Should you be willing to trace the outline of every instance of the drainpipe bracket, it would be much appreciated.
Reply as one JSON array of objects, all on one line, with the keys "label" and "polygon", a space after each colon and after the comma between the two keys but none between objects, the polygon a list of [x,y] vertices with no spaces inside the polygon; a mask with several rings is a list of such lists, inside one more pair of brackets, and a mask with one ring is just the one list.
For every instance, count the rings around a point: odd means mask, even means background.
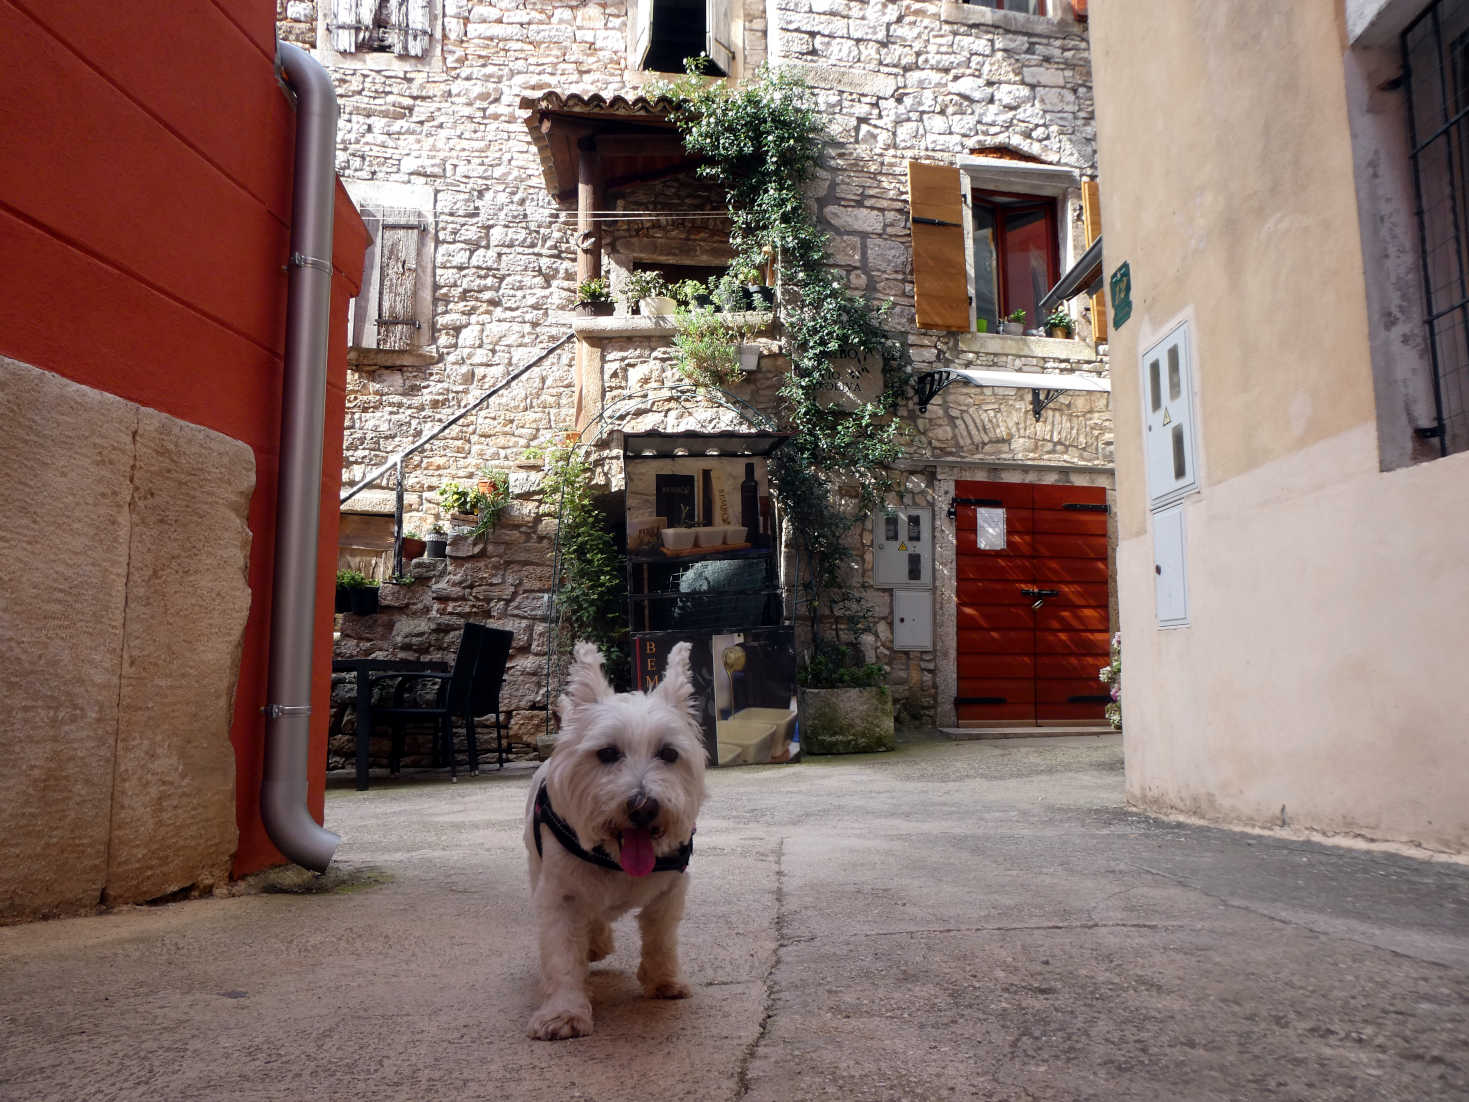
[{"label": "drainpipe bracket", "polygon": [[303,705],[293,706],[274,704],[262,706],[261,711],[268,719],[275,719],[292,716],[310,716],[312,709],[310,705]]},{"label": "drainpipe bracket", "polygon": [[299,267],[311,268],[332,275],[332,266],[330,261],[308,256],[299,252],[292,252],[290,256],[290,264]]}]

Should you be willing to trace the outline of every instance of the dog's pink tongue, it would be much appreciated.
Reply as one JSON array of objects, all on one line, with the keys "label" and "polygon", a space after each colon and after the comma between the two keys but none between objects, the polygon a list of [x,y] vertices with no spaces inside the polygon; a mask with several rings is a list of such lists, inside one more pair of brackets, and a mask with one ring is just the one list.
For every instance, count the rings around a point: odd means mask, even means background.
[{"label": "dog's pink tongue", "polygon": [[652,835],[645,829],[629,829],[622,832],[620,848],[620,864],[624,871],[633,876],[638,877],[647,875],[653,870],[655,863]]}]

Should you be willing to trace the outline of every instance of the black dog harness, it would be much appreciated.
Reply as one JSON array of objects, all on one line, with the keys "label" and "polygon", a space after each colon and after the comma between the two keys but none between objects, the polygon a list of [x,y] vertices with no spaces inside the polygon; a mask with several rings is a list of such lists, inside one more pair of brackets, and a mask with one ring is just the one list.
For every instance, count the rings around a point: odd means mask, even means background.
[{"label": "black dog harness", "polygon": [[[533,828],[537,853],[542,856],[541,823],[545,824],[560,844],[572,855],[599,867],[621,872],[622,866],[608,854],[600,844],[590,851],[581,846],[573,829],[552,808],[546,786],[543,782],[537,794],[533,811]],[[685,871],[693,850],[692,831],[690,838],[675,853],[657,858],[652,871]]]}]

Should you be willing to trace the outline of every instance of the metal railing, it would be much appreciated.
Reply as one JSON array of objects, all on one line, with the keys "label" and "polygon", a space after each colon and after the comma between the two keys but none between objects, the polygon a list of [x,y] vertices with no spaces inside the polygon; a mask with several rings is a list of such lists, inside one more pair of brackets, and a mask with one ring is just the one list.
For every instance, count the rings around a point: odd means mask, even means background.
[{"label": "metal railing", "polygon": [[408,446],[398,451],[384,463],[342,493],[339,499],[339,507],[376,482],[391,470],[395,472],[394,542],[392,576],[401,577],[403,568],[402,555],[404,496],[404,460],[426,446],[464,418],[479,409],[487,402],[572,340],[575,334],[568,333],[555,343],[515,370],[506,378]]}]

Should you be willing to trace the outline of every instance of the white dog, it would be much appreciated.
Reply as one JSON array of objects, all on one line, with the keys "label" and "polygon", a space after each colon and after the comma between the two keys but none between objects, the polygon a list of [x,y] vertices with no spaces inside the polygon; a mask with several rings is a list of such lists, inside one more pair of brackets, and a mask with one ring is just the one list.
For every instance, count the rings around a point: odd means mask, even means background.
[{"label": "white dog", "polygon": [[540,964],[546,999],[529,1021],[529,1036],[547,1041],[591,1034],[592,1013],[586,990],[588,963],[606,957],[613,949],[611,921],[636,907],[643,944],[638,979],[647,998],[684,998],[691,992],[680,974],[676,931],[684,910],[695,819],[704,796],[705,749],[696,721],[688,642],[671,649],[664,678],[650,693],[615,693],[603,673],[601,656],[592,644],[577,644],[566,690],[557,704],[562,726],[552,754],[535,774],[527,807],[525,831],[532,895],[539,927]]}]

